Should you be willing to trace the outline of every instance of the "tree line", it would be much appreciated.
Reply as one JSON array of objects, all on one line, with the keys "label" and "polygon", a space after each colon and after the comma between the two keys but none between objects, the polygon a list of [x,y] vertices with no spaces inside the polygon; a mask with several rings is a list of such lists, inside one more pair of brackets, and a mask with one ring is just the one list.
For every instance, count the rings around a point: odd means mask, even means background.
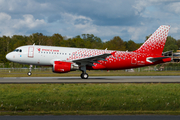
[{"label": "tree line", "polygon": [[[84,34],[76,36],[72,38],[63,37],[62,35],[57,33],[50,36],[43,35],[42,33],[33,33],[33,34],[28,36],[16,35],[11,36],[13,37],[5,36],[0,37],[0,63],[7,63],[10,61],[7,61],[5,57],[7,53],[12,51],[16,48],[20,46],[27,45],[31,45],[35,43],[37,45],[59,46],[66,47],[75,47],[82,48],[101,49],[116,50],[124,51],[128,50],[129,51],[133,51],[139,48],[143,43],[136,43],[132,40],[127,41],[123,41],[119,36],[116,36],[110,40],[106,42],[103,42],[99,37],[95,36],[92,34]],[[180,49],[180,39],[178,40],[177,40],[170,36],[168,36],[167,39],[165,46],[164,51],[168,51],[171,50],[176,51],[179,47]],[[150,35],[148,36],[146,36],[145,40],[147,40],[148,39]]]}]

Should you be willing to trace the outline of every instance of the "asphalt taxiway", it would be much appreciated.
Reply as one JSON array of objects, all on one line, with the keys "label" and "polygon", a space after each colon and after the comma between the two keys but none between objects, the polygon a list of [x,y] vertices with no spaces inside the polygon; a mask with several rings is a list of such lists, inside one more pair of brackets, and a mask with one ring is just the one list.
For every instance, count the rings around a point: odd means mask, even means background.
[{"label": "asphalt taxiway", "polygon": [[36,84],[53,83],[180,83],[180,76],[91,76],[93,77],[89,77],[89,79],[82,79],[79,77],[0,77],[0,84],[19,84],[23,83],[30,84]]}]

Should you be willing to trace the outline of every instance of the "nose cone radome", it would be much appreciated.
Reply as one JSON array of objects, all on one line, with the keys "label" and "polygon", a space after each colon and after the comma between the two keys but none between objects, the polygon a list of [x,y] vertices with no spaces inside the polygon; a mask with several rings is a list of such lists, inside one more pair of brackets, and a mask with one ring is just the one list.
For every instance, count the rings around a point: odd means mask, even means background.
[{"label": "nose cone radome", "polygon": [[6,55],[6,59],[10,61],[12,60],[12,56],[11,53],[9,53]]}]

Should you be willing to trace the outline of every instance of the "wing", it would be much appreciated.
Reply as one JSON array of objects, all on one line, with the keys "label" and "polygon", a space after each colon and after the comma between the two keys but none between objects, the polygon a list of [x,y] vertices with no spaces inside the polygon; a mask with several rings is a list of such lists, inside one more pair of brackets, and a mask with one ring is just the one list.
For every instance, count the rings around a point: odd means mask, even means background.
[{"label": "wing", "polygon": [[83,64],[86,65],[90,66],[94,66],[93,63],[100,63],[98,62],[99,60],[108,61],[105,59],[109,56],[114,54],[116,52],[111,52],[113,53],[106,53],[94,56],[85,58],[78,59],[76,60],[71,61],[74,62],[79,65]]}]

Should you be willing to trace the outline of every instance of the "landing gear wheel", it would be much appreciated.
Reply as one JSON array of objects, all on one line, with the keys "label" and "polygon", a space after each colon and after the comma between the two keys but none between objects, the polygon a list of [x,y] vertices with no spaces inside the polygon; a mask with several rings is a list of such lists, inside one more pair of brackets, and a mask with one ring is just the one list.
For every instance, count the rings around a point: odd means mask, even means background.
[{"label": "landing gear wheel", "polygon": [[28,72],[27,75],[30,76],[33,74],[30,72]]},{"label": "landing gear wheel", "polygon": [[89,77],[87,73],[82,73],[81,76],[82,79],[88,79],[88,77]]},{"label": "landing gear wheel", "polygon": [[27,75],[30,76],[32,75],[31,71],[33,66],[31,64],[29,67],[29,73],[28,71]]}]

